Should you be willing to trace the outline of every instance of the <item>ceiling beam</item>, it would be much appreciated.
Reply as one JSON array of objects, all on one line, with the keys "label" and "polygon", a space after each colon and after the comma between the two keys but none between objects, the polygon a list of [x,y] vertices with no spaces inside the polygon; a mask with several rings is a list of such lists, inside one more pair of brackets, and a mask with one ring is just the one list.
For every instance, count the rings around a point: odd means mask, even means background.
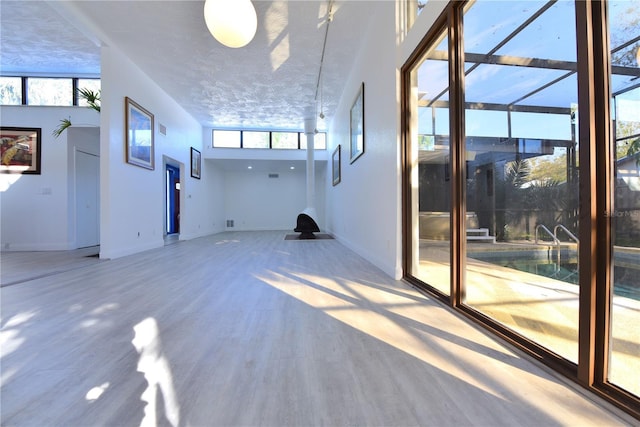
[{"label": "ceiling beam", "polygon": [[[571,108],[567,107],[536,106],[532,105],[524,105],[502,104],[494,103],[472,102],[465,102],[465,109],[470,110],[480,110],[501,111],[522,112],[544,113],[561,114],[571,114]],[[418,107],[449,108],[449,101],[436,101],[432,102],[428,101],[418,101]]]},{"label": "ceiling beam", "polygon": [[[532,68],[562,70],[567,71],[577,71],[577,63],[573,61],[547,59],[523,57],[508,55],[496,55],[469,53],[465,53],[465,63],[474,63],[484,65],[496,65],[515,66]],[[640,73],[636,67],[612,66],[612,73],[615,75],[638,76]],[[439,60],[448,60],[447,52],[443,51],[434,51],[428,55],[428,59]]]}]

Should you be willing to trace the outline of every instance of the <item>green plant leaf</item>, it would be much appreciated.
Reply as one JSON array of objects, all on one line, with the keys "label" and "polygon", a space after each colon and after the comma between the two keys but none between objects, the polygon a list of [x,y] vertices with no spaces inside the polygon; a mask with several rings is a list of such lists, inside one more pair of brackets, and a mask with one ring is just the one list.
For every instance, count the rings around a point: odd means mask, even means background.
[{"label": "green plant leaf", "polygon": [[68,127],[72,126],[70,119],[61,119],[60,122],[59,126],[52,132],[52,135],[57,138],[61,135],[61,133],[65,131]]},{"label": "green plant leaf", "polygon": [[[86,88],[78,88],[77,92],[80,98],[84,99],[87,103],[89,108],[96,110],[98,112],[100,112],[100,91],[94,91],[90,89]],[[60,119],[60,124],[51,134],[57,138],[69,127],[72,126],[70,119]]]},{"label": "green plant leaf", "polygon": [[[626,154],[629,158],[640,152],[640,138],[638,138],[629,144]],[[637,159],[636,160],[636,164],[640,166],[640,158],[639,158]]]},{"label": "green plant leaf", "polygon": [[99,112],[100,112],[100,91],[93,91],[87,88],[78,88],[77,90],[80,97],[86,101],[89,107]]}]

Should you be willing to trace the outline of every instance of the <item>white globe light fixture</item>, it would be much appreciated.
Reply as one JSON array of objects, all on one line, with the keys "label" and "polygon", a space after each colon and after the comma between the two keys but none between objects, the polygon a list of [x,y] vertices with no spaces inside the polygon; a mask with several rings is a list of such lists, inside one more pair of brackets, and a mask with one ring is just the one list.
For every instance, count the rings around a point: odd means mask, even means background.
[{"label": "white globe light fixture", "polygon": [[256,12],[251,0],[206,0],[204,7],[204,17],[208,29],[215,39],[227,47],[236,48],[246,46],[253,38],[256,32],[257,26],[257,17]]}]

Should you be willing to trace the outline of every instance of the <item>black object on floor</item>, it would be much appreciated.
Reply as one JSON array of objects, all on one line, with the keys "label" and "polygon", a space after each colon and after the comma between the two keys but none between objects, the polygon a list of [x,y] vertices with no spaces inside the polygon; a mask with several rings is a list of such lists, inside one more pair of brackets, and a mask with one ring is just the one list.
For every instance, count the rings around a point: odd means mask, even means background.
[{"label": "black object on floor", "polygon": [[313,239],[305,239],[300,237],[300,235],[296,234],[289,234],[285,235],[285,240],[317,240],[334,239],[331,235],[323,233],[319,233],[321,234],[315,234]]},{"label": "black object on floor", "polygon": [[313,218],[305,213],[300,213],[297,218],[297,225],[294,231],[301,233],[299,237],[301,239],[314,239],[317,237],[312,233],[319,232],[320,230],[317,224]]}]

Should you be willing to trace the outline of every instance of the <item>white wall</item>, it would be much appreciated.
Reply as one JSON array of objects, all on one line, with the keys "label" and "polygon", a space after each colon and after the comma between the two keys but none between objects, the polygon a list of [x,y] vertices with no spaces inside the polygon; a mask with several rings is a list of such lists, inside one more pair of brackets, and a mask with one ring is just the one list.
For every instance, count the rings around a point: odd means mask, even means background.
[{"label": "white wall", "polygon": [[[201,180],[190,178],[190,146],[202,151],[202,126],[151,80],[131,61],[115,47],[102,47],[101,174],[101,258],[114,258],[161,246],[164,242],[165,225],[164,220],[164,185],[163,155],[180,163],[182,180],[181,187],[182,198],[181,209],[181,238],[191,238],[221,231],[223,225],[221,212],[214,207],[223,204],[222,194],[210,190],[209,180],[220,176],[211,168],[202,166]],[[124,113],[125,97],[129,97],[153,114],[155,121],[155,170],[150,170],[125,163],[125,120]],[[166,127],[166,136],[158,132],[160,124]]]},{"label": "white wall", "polygon": [[[234,220],[234,227],[226,230],[244,231],[249,230],[289,230],[292,234],[296,224],[297,217],[305,208],[307,203],[306,194],[306,171],[302,169],[278,171],[278,178],[269,178],[268,170],[236,171],[228,171],[224,172],[225,192],[225,219]],[[324,199],[326,175],[326,167],[316,166],[316,210],[324,213]],[[321,230],[325,227],[322,218],[315,218]]]},{"label": "white wall", "polygon": [[[247,149],[229,148],[212,148],[211,129],[205,127],[203,143],[205,147],[203,157],[223,170],[224,206],[224,218],[234,220],[234,227],[227,230],[245,231],[252,230],[288,230],[292,232],[296,225],[297,216],[307,207],[306,192],[306,150]],[[315,162],[315,202],[317,215],[315,219],[321,231],[325,231],[325,223],[326,211],[325,206],[328,150],[316,150],[314,154]],[[279,174],[279,179],[267,178],[270,172]],[[288,168],[293,165],[297,168],[293,172]],[[255,169],[247,170],[247,165],[251,165]]]},{"label": "white wall", "polygon": [[52,137],[52,131],[58,126],[60,119],[69,118],[74,125],[85,126],[99,126],[99,116],[97,112],[83,107],[6,106],[1,106],[0,110],[1,126],[26,127],[42,128],[41,175],[0,174],[0,194],[1,242],[2,250],[27,250],[31,251],[52,250],[65,250],[74,248],[74,237],[69,224],[70,207],[69,198],[69,173],[72,167],[68,160],[68,131],[64,131],[59,138]]},{"label": "white wall", "polygon": [[[344,244],[379,267],[389,275],[398,279],[402,276],[401,237],[399,127],[399,83],[397,61],[395,2],[372,2],[373,15],[362,48],[351,73],[338,109],[330,127],[328,138],[328,152],[332,153],[337,144],[342,144],[342,180],[336,187],[331,187],[331,173],[327,173],[327,228]],[[349,162],[349,111],[362,81],[364,82],[365,126],[365,153],[351,165]]]}]

